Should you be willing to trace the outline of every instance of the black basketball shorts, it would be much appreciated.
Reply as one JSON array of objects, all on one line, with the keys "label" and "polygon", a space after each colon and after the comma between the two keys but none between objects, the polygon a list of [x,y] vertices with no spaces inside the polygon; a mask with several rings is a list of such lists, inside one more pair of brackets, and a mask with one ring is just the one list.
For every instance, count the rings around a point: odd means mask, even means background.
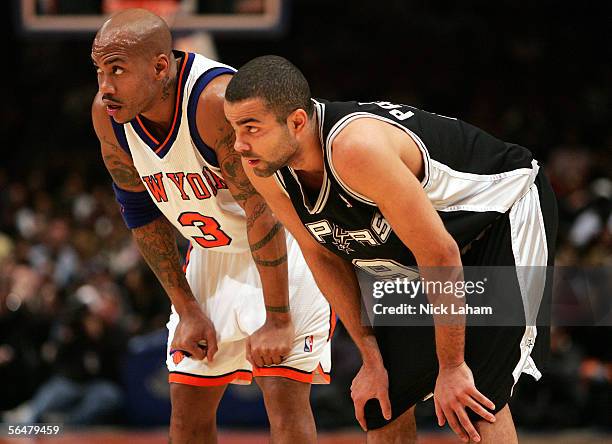
[{"label": "black basketball shorts", "polygon": [[[465,361],[473,373],[476,387],[496,405],[496,412],[505,406],[521,373],[527,373],[538,379],[545,366],[550,343],[550,329],[544,320],[549,314],[552,291],[552,267],[554,258],[557,227],[557,208],[554,194],[541,169],[535,181],[535,186],[506,213],[499,216],[489,227],[481,238],[473,242],[469,250],[462,255],[462,265],[507,266],[517,266],[517,272],[503,284],[505,288],[504,294],[515,294],[512,303],[521,304],[526,292],[539,292],[542,300],[537,313],[538,321],[536,325],[500,326],[466,326]],[[438,370],[433,327],[427,326],[420,327],[386,326],[375,328],[375,332],[389,378],[389,394],[392,407],[393,420],[420,401],[425,399],[433,393]],[[370,400],[366,403],[365,410],[368,429],[380,428],[388,423],[383,417],[378,400]],[[518,270],[529,266],[549,266],[545,270],[546,278],[539,283],[524,279]],[[474,421],[480,418],[468,408],[467,412]]]}]

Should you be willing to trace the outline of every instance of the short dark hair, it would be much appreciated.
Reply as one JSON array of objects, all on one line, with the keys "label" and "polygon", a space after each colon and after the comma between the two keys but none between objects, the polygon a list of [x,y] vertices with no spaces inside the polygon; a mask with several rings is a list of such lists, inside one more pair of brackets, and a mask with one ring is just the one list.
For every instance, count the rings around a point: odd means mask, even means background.
[{"label": "short dark hair", "polygon": [[260,98],[264,100],[267,107],[271,108],[279,122],[284,122],[289,115],[297,109],[304,109],[308,116],[312,116],[314,108],[311,98],[310,88],[306,79],[299,69],[283,57],[271,55],[254,58],[240,68],[227,86],[225,97],[228,102],[236,102],[253,98]]}]

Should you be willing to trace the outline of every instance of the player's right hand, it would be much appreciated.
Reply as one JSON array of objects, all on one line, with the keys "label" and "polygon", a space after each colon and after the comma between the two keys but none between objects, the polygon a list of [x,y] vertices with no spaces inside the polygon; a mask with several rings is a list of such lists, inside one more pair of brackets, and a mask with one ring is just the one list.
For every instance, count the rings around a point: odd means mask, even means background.
[{"label": "player's right hand", "polygon": [[355,415],[362,429],[367,432],[367,426],[364,409],[366,402],[371,399],[378,399],[382,410],[383,416],[386,420],[390,420],[392,416],[391,405],[388,393],[388,375],[386,370],[382,363],[365,365],[365,362],[353,380],[351,387],[351,397],[354,403]]},{"label": "player's right hand", "polygon": [[216,333],[214,326],[211,321],[204,313],[199,305],[193,304],[190,309],[179,313],[179,322],[176,328],[171,346],[171,354],[175,351],[180,351],[194,359],[201,360],[207,358],[209,362],[212,362],[215,354],[218,351]]},{"label": "player's right hand", "polygon": [[434,390],[434,404],[439,426],[443,426],[446,422],[463,442],[480,442],[481,438],[465,410],[467,406],[487,421],[494,422],[496,416],[484,408],[494,410],[496,405],[476,388],[472,373],[466,363],[462,362],[459,366],[451,367],[440,367]]},{"label": "player's right hand", "polygon": [[246,349],[247,360],[253,365],[257,367],[262,367],[268,365],[279,365],[290,354],[295,337],[295,332],[293,323],[290,316],[287,316],[285,320],[279,321],[272,318],[267,318],[265,324],[247,338]]}]

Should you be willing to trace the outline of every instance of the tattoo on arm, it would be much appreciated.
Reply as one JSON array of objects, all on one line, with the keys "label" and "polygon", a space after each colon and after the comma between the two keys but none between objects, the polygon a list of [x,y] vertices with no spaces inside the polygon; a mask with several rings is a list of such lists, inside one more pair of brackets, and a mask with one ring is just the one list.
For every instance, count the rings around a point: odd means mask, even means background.
[{"label": "tattoo on arm", "polygon": [[248,216],[246,224],[247,226],[247,231],[249,231],[254,225],[257,219],[262,215],[263,215],[268,208],[267,204],[264,202],[258,202],[256,206],[252,210]]},{"label": "tattoo on arm", "polygon": [[160,282],[167,291],[178,288],[188,293],[192,293],[185,276],[180,267],[180,260],[176,240],[172,226],[164,218],[160,218],[142,227],[136,228],[132,230],[133,236],[143,257]]},{"label": "tattoo on arm", "polygon": [[251,252],[254,252],[260,249],[271,241],[278,232],[282,228],[282,224],[278,221],[263,238],[259,241],[255,243],[250,245]]},{"label": "tattoo on arm", "polygon": [[254,244],[251,244],[250,247],[254,261],[257,265],[269,267],[274,267],[284,263],[287,261],[287,256],[286,254],[282,256],[275,259],[265,259],[254,253],[269,243],[283,227],[281,223],[277,222],[262,239]]},{"label": "tattoo on arm", "polygon": [[231,193],[241,206],[244,206],[246,202],[249,198],[258,194],[242,169],[241,156],[234,151],[233,147],[235,138],[233,130],[230,128],[224,128],[222,135],[215,145],[217,149],[217,153],[220,159],[220,166],[225,180],[234,185],[235,189]]},{"label": "tattoo on arm", "polygon": [[[240,155],[234,151],[233,147],[235,138],[234,131],[230,128],[220,129],[223,135],[218,139],[215,145],[222,173],[232,192],[233,196],[242,207],[246,209],[249,202],[247,214],[247,233],[251,232],[258,219],[270,211],[266,203],[250,182],[243,169]],[[283,226],[277,221],[264,237],[250,246],[254,261],[258,266],[275,267],[287,262],[287,254],[283,255],[274,259],[263,258],[255,252],[268,245],[281,230]]]},{"label": "tattoo on arm", "polygon": [[286,254],[276,259],[270,260],[268,260],[262,259],[254,255],[253,254],[253,259],[256,264],[261,266],[270,267],[275,267],[284,263],[287,261],[287,256]]},{"label": "tattoo on arm", "polygon": [[290,307],[289,305],[281,306],[275,306],[265,305],[265,307],[266,311],[270,312],[279,313],[289,313],[290,311]]},{"label": "tattoo on arm", "polygon": [[112,148],[112,152],[103,152],[103,156],[104,162],[114,181],[119,186],[129,188],[138,186],[142,184],[140,177],[133,165],[127,162],[114,152],[123,150],[105,137],[103,137],[103,142]]}]

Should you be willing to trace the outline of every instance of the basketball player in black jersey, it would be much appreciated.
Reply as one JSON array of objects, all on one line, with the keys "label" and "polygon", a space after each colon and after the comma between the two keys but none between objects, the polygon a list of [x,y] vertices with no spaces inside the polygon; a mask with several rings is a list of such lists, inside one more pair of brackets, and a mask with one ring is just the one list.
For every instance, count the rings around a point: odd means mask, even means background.
[{"label": "basketball player in black jersey", "polygon": [[[506,443],[518,442],[507,401],[521,372],[539,378],[543,355],[548,345],[548,331],[532,321],[516,327],[478,327],[442,322],[435,316],[435,327],[371,327],[361,324],[360,293],[355,268],[369,274],[396,275],[415,265],[432,280],[434,271],[473,265],[544,267],[552,264],[556,231],[556,206],[553,192],[530,152],[521,146],[505,143],[462,121],[391,102],[331,102],[312,100],[307,80],[291,63],[280,57],[268,56],[254,59],[241,68],[228,85],[225,97],[225,113],[236,133],[235,149],[242,155],[245,172],[279,218],[296,237],[323,293],[330,300],[360,351],[364,362],[351,387],[356,416],[371,443],[416,442],[414,404],[433,394],[439,426],[446,422],[463,441]],[[538,307],[542,298],[550,298],[550,275],[540,273],[527,279],[522,272],[513,272],[514,277],[503,284],[514,303],[528,311]]]}]

